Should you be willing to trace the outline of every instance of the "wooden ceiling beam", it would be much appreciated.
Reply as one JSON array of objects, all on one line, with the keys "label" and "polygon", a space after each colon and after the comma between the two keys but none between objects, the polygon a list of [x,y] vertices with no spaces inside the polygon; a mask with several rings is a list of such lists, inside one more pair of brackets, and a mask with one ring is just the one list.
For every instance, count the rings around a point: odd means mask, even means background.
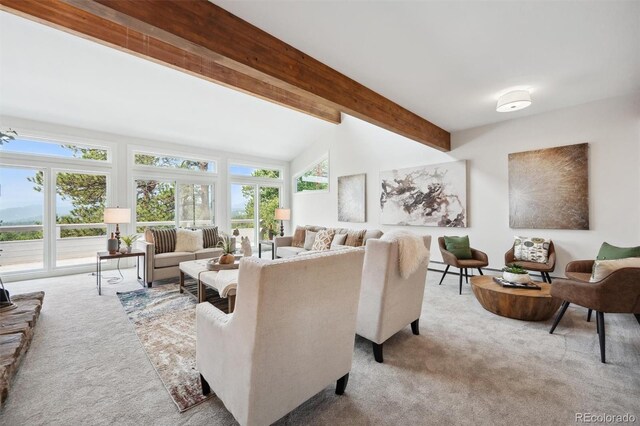
[{"label": "wooden ceiling beam", "polygon": [[117,49],[207,80],[313,116],[339,125],[342,116],[338,110],[314,100],[307,96],[303,96],[225,67],[196,52],[185,50],[148,35],[74,7],[58,0],[0,0],[0,9]]}]

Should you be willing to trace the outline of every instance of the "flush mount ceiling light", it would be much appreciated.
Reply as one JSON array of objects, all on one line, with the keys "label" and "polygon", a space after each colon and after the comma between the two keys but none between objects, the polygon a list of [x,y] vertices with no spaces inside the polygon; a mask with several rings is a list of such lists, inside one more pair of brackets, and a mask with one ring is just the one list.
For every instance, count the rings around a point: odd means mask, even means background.
[{"label": "flush mount ceiling light", "polygon": [[527,107],[532,103],[529,91],[525,90],[514,90],[503,95],[499,98],[497,103],[496,110],[498,112],[510,112],[519,110],[523,109]]}]

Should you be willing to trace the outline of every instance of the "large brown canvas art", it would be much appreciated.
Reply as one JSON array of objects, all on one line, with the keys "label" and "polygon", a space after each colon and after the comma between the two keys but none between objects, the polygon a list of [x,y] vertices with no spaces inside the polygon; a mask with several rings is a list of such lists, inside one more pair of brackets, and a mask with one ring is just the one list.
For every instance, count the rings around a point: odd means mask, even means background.
[{"label": "large brown canvas art", "polygon": [[509,154],[509,184],[510,228],[547,229],[574,229],[585,230],[589,229],[588,164],[588,143],[531,151]]}]

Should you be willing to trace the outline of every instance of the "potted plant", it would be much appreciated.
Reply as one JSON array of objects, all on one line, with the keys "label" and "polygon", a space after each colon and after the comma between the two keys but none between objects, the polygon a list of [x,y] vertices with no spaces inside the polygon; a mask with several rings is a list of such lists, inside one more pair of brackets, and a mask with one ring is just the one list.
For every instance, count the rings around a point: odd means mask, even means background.
[{"label": "potted plant", "polygon": [[222,238],[218,245],[223,251],[223,255],[220,257],[219,262],[221,264],[231,264],[235,262],[234,249],[231,238],[227,236],[222,236]]},{"label": "potted plant", "polygon": [[139,235],[135,234],[131,234],[133,235],[122,236],[121,241],[126,245],[123,247],[121,247],[120,252],[123,253],[130,253],[131,251],[132,245],[135,241],[139,239]]},{"label": "potted plant", "polygon": [[503,279],[510,282],[519,283],[528,283],[531,281],[528,272],[523,268],[515,264],[511,264],[506,266],[502,269],[503,273]]}]

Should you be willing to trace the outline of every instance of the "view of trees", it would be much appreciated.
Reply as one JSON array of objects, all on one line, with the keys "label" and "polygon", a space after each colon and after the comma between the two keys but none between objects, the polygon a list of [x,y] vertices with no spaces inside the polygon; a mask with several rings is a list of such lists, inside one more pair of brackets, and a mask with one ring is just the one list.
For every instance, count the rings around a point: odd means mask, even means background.
[{"label": "view of trees", "polygon": [[296,179],[296,188],[297,192],[319,190],[324,190],[328,188],[329,164],[328,159],[324,159],[307,170]]},{"label": "view of trees", "polygon": [[[259,190],[259,218],[260,233],[261,237],[265,236],[269,229],[275,230],[279,229],[279,225],[275,219],[275,209],[279,207],[280,203],[280,193],[278,187],[273,187],[261,186]],[[234,215],[233,219],[242,219],[249,218],[253,219],[255,208],[255,189],[254,185],[244,185],[242,188],[242,195],[246,201],[244,214]],[[280,173],[276,170],[256,169],[250,175],[254,177],[278,178]],[[234,227],[244,227],[253,228],[255,224],[239,224]]]}]

